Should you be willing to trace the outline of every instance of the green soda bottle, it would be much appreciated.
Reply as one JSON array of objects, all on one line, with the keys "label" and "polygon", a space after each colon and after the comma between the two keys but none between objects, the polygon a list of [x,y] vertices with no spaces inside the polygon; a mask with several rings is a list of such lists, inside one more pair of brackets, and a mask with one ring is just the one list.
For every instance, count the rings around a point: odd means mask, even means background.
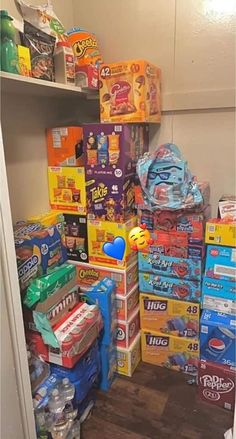
[{"label": "green soda bottle", "polygon": [[13,20],[8,14],[7,10],[0,10],[1,40],[1,70],[6,72],[19,74],[18,63],[18,56],[17,47],[15,41],[15,29],[12,22]]}]

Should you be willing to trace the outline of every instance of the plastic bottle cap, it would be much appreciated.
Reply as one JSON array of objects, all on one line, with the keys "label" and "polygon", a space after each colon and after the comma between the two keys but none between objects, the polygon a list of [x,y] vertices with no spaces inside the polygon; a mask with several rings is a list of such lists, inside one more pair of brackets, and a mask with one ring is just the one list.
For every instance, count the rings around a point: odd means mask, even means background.
[{"label": "plastic bottle cap", "polygon": [[70,384],[69,383],[69,379],[67,378],[63,378],[62,382],[63,384],[64,385]]},{"label": "plastic bottle cap", "polygon": [[8,11],[6,10],[1,10],[0,13],[0,17],[2,18],[6,18],[13,21],[13,18],[9,16]]},{"label": "plastic bottle cap", "polygon": [[52,394],[54,396],[58,396],[59,394],[59,393],[58,389],[53,389]]}]

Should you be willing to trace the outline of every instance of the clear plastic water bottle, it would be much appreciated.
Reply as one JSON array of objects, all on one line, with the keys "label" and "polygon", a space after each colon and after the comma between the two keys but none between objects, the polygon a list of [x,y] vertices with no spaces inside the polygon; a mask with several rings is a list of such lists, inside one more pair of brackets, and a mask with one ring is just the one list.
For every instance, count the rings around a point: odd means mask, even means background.
[{"label": "clear plastic water bottle", "polygon": [[52,392],[48,402],[48,406],[51,413],[55,414],[59,414],[60,413],[64,410],[65,406],[65,400],[61,393],[60,395],[58,388],[54,388]]},{"label": "clear plastic water bottle", "polygon": [[60,388],[62,396],[66,402],[70,401],[74,398],[75,390],[75,386],[70,382],[68,378],[64,378],[62,381],[61,388]]}]

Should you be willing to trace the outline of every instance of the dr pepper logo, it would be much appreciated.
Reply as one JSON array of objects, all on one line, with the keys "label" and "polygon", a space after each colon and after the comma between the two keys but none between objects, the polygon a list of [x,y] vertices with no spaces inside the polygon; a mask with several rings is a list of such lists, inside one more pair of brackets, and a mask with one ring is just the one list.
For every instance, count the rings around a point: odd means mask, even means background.
[{"label": "dr pepper logo", "polygon": [[145,311],[162,311],[162,312],[166,311],[167,307],[167,300],[156,300],[144,299],[144,307]]},{"label": "dr pepper logo", "polygon": [[211,375],[205,374],[207,375],[203,375],[200,379],[200,383],[205,387],[203,391],[203,396],[204,394],[205,398],[213,401],[216,401],[220,399],[220,395],[223,394],[230,392],[234,387],[235,386],[233,381],[229,378],[225,379],[216,375]]}]

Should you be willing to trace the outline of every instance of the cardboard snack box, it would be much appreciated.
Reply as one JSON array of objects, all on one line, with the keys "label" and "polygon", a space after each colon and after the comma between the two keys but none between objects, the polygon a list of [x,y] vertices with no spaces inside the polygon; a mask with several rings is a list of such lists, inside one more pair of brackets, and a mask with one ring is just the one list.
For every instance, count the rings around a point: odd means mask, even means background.
[{"label": "cardboard snack box", "polygon": [[203,308],[223,313],[229,314],[233,316],[236,315],[236,287],[235,283],[230,282],[223,280],[208,278],[204,276],[202,283],[202,304]]},{"label": "cardboard snack box", "polygon": [[219,280],[225,280],[234,283],[236,282],[236,249],[224,246],[212,245],[208,245],[207,250],[205,270],[205,275],[209,278],[213,278]]},{"label": "cardboard snack box", "polygon": [[48,166],[59,167],[80,166],[84,166],[85,162],[84,158],[83,145],[83,131],[82,127],[74,126],[70,126],[64,127],[49,128],[46,130],[47,144],[48,162]]},{"label": "cardboard snack box", "polygon": [[84,214],[84,216],[73,214],[64,214],[65,226],[65,241],[67,252],[68,259],[76,261],[88,262],[89,258],[88,251],[88,247],[87,224],[87,218]]},{"label": "cardboard snack box", "polygon": [[116,343],[117,347],[122,347],[128,349],[140,330],[140,321],[139,310],[139,306],[137,306],[133,313],[130,317],[128,321],[124,321],[120,320],[117,321],[117,330]]},{"label": "cardboard snack box", "polygon": [[236,247],[236,223],[230,222],[224,222],[220,219],[212,219],[207,222],[206,227],[205,238],[205,242],[208,244],[214,244],[218,245]]},{"label": "cardboard snack box", "polygon": [[137,283],[132,290],[131,290],[127,296],[120,295],[116,294],[116,298],[117,318],[120,320],[128,320],[137,306],[139,302],[139,288]]},{"label": "cardboard snack box", "polygon": [[141,360],[141,337],[140,333],[139,333],[128,349],[117,347],[117,366],[116,370],[118,374],[123,375],[130,377],[133,375],[134,371],[138,365]]}]

